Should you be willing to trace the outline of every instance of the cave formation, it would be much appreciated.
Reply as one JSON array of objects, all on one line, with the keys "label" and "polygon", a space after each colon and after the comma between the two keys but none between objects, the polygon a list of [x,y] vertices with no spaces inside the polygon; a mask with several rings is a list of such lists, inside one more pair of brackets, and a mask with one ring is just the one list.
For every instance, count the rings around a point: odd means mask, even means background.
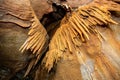
[{"label": "cave formation", "polygon": [[120,78],[120,20],[120,0],[0,0],[0,57],[0,80],[119,80]]}]

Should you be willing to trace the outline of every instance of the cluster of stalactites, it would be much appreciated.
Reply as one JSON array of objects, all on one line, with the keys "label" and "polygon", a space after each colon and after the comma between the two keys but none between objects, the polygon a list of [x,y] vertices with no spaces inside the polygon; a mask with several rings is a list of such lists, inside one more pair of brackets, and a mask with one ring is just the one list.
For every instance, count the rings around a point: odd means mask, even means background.
[{"label": "cluster of stalactites", "polygon": [[[60,26],[56,31],[56,32],[50,42],[49,49],[43,62],[45,62],[45,67],[50,71],[54,64],[54,63],[58,63],[57,62],[60,58],[64,58],[65,54],[76,53],[80,51],[79,45],[80,47],[82,43],[87,41],[88,40],[89,40],[91,34],[93,34],[97,36],[100,41],[104,38],[102,37],[101,33],[95,28],[98,26],[109,25],[110,23],[117,24],[114,20],[112,20],[110,12],[107,10],[114,10],[119,11],[119,7],[118,4],[111,1],[107,4],[99,4],[101,3],[105,3],[109,1],[103,0],[103,2],[99,2],[99,3],[95,1],[90,4],[83,6],[80,7],[75,11],[65,16],[63,20],[61,22]],[[116,4],[117,7],[113,6],[112,4]],[[109,6],[110,4],[111,2],[111,6]]]}]

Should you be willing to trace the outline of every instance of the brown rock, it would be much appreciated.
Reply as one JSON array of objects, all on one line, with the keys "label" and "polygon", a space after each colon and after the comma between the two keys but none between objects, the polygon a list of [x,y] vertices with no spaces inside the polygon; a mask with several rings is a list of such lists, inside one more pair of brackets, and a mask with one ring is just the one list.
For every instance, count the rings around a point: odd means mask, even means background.
[{"label": "brown rock", "polygon": [[[27,27],[31,27],[31,21],[36,15],[37,13],[37,18],[41,19],[43,15],[49,13],[51,10],[52,12],[51,5],[46,2],[48,1],[42,0],[31,0],[31,2],[28,0],[0,0],[0,57],[0,80],[8,80],[15,75],[15,73],[25,68],[31,59],[35,57],[31,54],[30,53],[32,52],[26,51],[25,51],[23,55],[19,50],[19,49],[25,41],[27,39],[28,35],[28,31],[29,29]],[[22,28],[22,27],[26,27],[26,28]]]},{"label": "brown rock", "polygon": [[48,14],[48,13],[53,11],[52,7],[53,6],[46,1],[48,0],[30,0],[33,8],[39,20],[40,19],[41,19],[44,14]]}]

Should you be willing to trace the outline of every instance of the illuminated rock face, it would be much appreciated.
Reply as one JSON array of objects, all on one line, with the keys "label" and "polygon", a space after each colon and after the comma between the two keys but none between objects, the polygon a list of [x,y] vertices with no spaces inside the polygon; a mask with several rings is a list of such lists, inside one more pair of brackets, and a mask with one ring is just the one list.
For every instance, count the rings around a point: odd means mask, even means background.
[{"label": "illuminated rock face", "polygon": [[[66,58],[61,60],[57,63],[56,71],[52,70],[50,76],[48,80],[84,80],[94,78],[92,79],[105,80],[109,79],[112,80],[119,80],[120,78],[120,59],[120,49],[119,51],[120,45],[120,33],[119,28],[120,30],[120,24],[116,24],[118,25],[110,25],[110,28],[104,27],[98,27],[98,29],[102,34],[105,40],[104,40],[101,42],[98,40],[96,36],[92,35],[90,39],[87,43],[85,43],[79,48],[81,48],[81,52],[76,56],[74,53],[72,54],[67,55],[66,53]],[[41,68],[39,68],[36,73],[36,80],[43,79],[44,79],[44,75],[47,73],[45,73],[41,71],[40,72]],[[112,19],[115,19],[118,23],[120,19],[120,17],[116,18],[116,17]],[[51,76],[53,76],[53,79],[51,79]],[[43,73],[41,76],[41,72]]]},{"label": "illuminated rock face", "polygon": [[[92,78],[92,79],[103,80],[108,80],[106,79],[113,80],[119,80],[120,78],[120,59],[120,49],[119,51],[120,45],[120,33],[119,28],[120,30],[120,24],[115,25],[110,25],[110,28],[104,27],[98,27],[97,30],[100,31],[104,38],[105,39],[101,42],[98,40],[96,36],[92,35],[90,39],[87,43],[83,43],[83,45],[79,48],[81,48],[81,52],[76,56],[74,53],[66,56],[69,56],[65,59],[63,59],[59,62],[58,63],[54,78],[54,80],[88,80]],[[119,23],[120,17],[113,17],[113,19],[117,21]]]}]

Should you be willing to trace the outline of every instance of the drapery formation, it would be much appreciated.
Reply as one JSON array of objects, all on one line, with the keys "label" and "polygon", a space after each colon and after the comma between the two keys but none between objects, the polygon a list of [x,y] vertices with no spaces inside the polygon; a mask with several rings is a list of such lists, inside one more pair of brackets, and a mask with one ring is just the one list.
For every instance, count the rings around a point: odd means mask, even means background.
[{"label": "drapery formation", "polygon": [[113,21],[110,13],[109,10],[112,11],[120,11],[119,6],[120,8],[120,5],[114,2],[105,0],[100,1],[98,0],[94,0],[94,1],[90,3],[87,5],[80,6],[79,8],[72,12],[67,14],[61,22],[60,26],[56,31],[51,40],[49,46],[49,50],[46,55],[46,66],[48,69],[48,71],[52,68],[54,63],[56,63],[59,59],[60,57],[64,57],[64,54],[76,54],[80,52],[80,50],[79,46],[81,46],[81,44],[86,42],[88,41],[91,34],[97,35],[96,36],[100,39],[98,40],[102,40],[103,38],[101,34],[96,28],[97,26],[101,26],[101,27],[105,25],[109,25],[110,23],[114,24],[118,24],[114,20]]},{"label": "drapery formation", "polygon": [[[63,60],[63,62],[67,60],[72,62],[74,62],[74,58],[72,57],[76,57],[80,65],[80,70],[82,77],[82,79],[114,79],[116,80],[120,78],[119,73],[119,68],[114,66],[114,63],[110,62],[109,58],[104,55],[104,54],[106,54],[101,51],[102,47],[102,43],[106,40],[102,35],[103,34],[96,29],[99,27],[106,27],[108,28],[110,24],[116,24],[118,23],[113,20],[109,11],[120,11],[119,6],[120,8],[120,5],[112,1],[105,0],[99,1],[101,0],[94,0],[94,1],[86,5],[81,6],[77,9],[72,12],[68,13],[62,20],[59,27],[58,27],[50,41],[49,48],[43,61],[44,64],[48,71],[48,72],[52,69],[55,64],[59,63],[59,61]],[[64,72],[64,69],[63,71],[66,75],[70,73],[72,76],[71,70],[67,73]],[[75,80],[76,79],[81,79],[76,76]],[[62,76],[63,78],[66,76]],[[59,78],[57,76],[57,78],[56,80]],[[66,64],[67,66],[67,63],[63,63]],[[61,63],[60,63],[61,65],[63,64]],[[119,66],[119,64],[116,65]]]}]

